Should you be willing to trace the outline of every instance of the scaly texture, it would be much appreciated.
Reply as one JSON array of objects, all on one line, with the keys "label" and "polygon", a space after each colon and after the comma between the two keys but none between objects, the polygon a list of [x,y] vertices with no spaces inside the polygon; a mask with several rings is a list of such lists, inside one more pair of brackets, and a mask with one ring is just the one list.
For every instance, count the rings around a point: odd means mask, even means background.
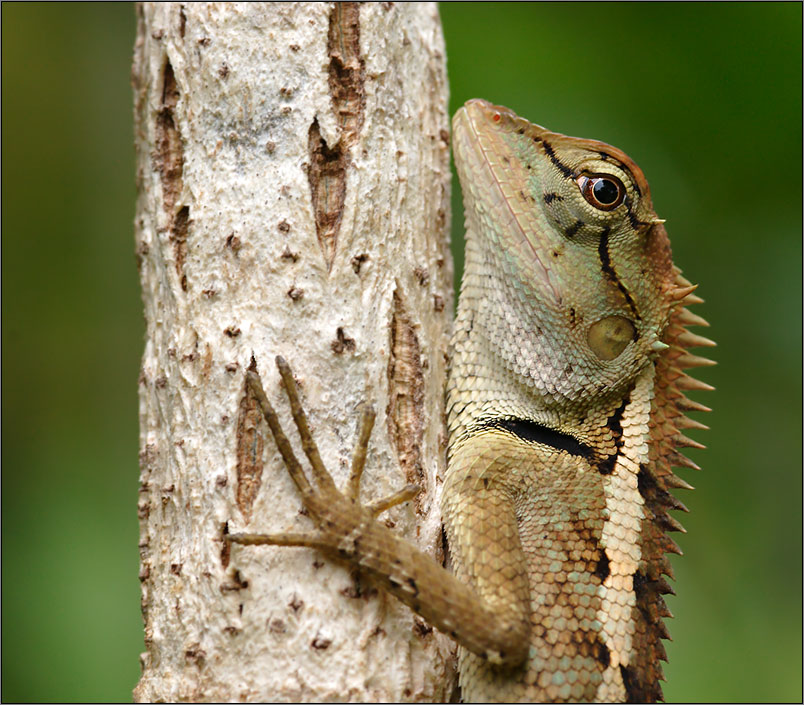
[{"label": "scaly texture", "polygon": [[[711,343],[685,332],[684,324],[704,323],[682,307],[697,300],[672,263],[667,235],[652,206],[648,185],[640,169],[624,153],[600,142],[565,137],[529,123],[503,108],[472,100],[454,118],[455,154],[465,198],[467,235],[466,265],[457,320],[449,392],[450,461],[444,497],[444,519],[458,574],[481,591],[501,563],[523,560],[513,552],[489,558],[485,527],[473,522],[459,487],[471,482],[474,501],[492,505],[488,487],[496,487],[516,510],[505,533],[518,536],[527,569],[531,609],[530,654],[517,679],[464,650],[461,657],[461,683],[470,700],[655,700],[661,698],[662,618],[668,614],[661,595],[669,590],[661,575],[670,571],[664,552],[678,550],[664,532],[681,528],[666,510],[680,507],[667,490],[680,485],[669,466],[686,462],[675,447],[693,443],[678,433],[686,401],[678,389],[696,387],[677,367],[709,362],[686,355],[684,347]],[[493,449],[494,462],[478,461]]]},{"label": "scaly texture", "polygon": [[[686,325],[707,325],[685,307],[701,301],[673,263],[665,228],[653,210],[648,185],[639,167],[622,152],[601,142],[566,137],[529,123],[504,108],[477,100],[468,102],[453,118],[455,157],[465,197],[467,247],[448,392],[449,460],[441,507],[455,573],[454,577],[374,520],[374,513],[337,491],[316,456],[305,423],[297,421],[318,489],[312,487],[291,455],[285,458],[319,533],[311,535],[235,536],[234,541],[315,546],[340,560],[355,564],[460,644],[460,684],[466,701],[653,701],[660,699],[666,608],[661,594],[671,591],[663,576],[672,573],[664,553],[680,551],[665,532],[683,529],[667,510],[684,508],[668,490],[689,485],[672,473],[671,465],[695,467],[677,448],[698,445],[680,431],[703,426],[683,414],[706,408],[684,397],[684,391],[709,388],[680,370],[712,363],[687,351],[712,342],[687,332]],[[294,398],[292,378],[287,371],[286,386]],[[266,418],[273,413],[264,399]]]}]

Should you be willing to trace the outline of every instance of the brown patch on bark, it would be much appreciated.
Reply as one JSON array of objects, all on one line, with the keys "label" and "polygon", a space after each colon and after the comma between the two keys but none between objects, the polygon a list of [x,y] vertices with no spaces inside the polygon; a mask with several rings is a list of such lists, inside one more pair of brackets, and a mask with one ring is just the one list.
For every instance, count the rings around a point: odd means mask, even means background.
[{"label": "brown patch on bark", "polygon": [[339,143],[331,151],[321,136],[317,118],[311,126],[308,136],[308,144],[310,155],[310,165],[308,171],[308,176],[315,219],[317,239],[324,254],[328,272],[334,259],[335,252],[345,198],[346,178],[345,160]]},{"label": "brown patch on bark", "polygon": [[184,273],[187,233],[190,220],[188,206],[178,207],[178,199],[183,186],[183,147],[180,133],[176,126],[174,116],[179,97],[179,93],[171,63],[166,61],[163,76],[161,107],[156,119],[156,153],[154,159],[155,165],[160,174],[164,210],[168,217],[169,240],[173,243],[175,266],[182,290],[187,292],[187,280]]},{"label": "brown patch on bark", "polygon": [[200,648],[200,644],[196,642],[186,649],[184,655],[187,662],[195,665],[201,668],[204,664],[206,657],[206,652]]},{"label": "brown patch on bark", "polygon": [[312,648],[318,650],[326,650],[332,644],[332,640],[317,634],[311,643]]},{"label": "brown patch on bark", "polygon": [[228,592],[236,592],[242,590],[247,589],[249,585],[248,581],[244,579],[238,570],[235,570],[232,575],[232,581],[220,584],[219,589],[222,594],[226,594]]},{"label": "brown patch on bark", "polygon": [[179,94],[172,65],[167,60],[163,73],[163,80],[161,102],[161,109],[157,116],[157,127],[156,144],[158,152],[157,157],[157,162],[161,177],[165,204],[174,205],[180,188],[183,170],[183,152],[180,135],[175,125],[174,114],[178,102]]},{"label": "brown patch on bark", "polygon": [[229,532],[228,527],[228,522],[223,522],[221,526],[221,540],[222,546],[220,556],[221,563],[224,569],[227,568],[230,562],[231,554],[231,543],[226,538]]},{"label": "brown patch on bark", "polygon": [[141,521],[145,521],[149,517],[151,509],[151,503],[147,500],[140,500],[138,503],[138,517]]},{"label": "brown patch on bark", "polygon": [[[421,448],[424,432],[424,378],[421,360],[421,346],[413,323],[405,308],[401,294],[396,290],[393,296],[394,309],[391,324],[390,354],[388,367],[389,401],[386,413],[389,436],[396,449],[400,464],[408,482],[426,487],[426,477],[422,467]],[[423,513],[421,493],[414,500],[417,512]]]},{"label": "brown patch on bark", "polygon": [[206,345],[204,358],[202,372],[202,376],[208,380],[211,369],[213,361],[213,352],[211,347],[208,342]]},{"label": "brown patch on bark", "polygon": [[367,253],[362,253],[352,257],[351,264],[355,274],[360,274],[361,268],[364,262],[369,261],[370,257]]},{"label": "brown patch on bark", "polygon": [[[139,455],[140,470],[141,469],[143,478],[153,472],[156,462],[156,445],[151,443],[147,443]],[[150,485],[144,478],[141,490],[145,492]]]},{"label": "brown patch on bark", "polygon": [[302,600],[294,593],[291,598],[291,601],[287,604],[292,609],[294,613],[297,612],[304,607],[304,601]]},{"label": "brown patch on bark", "polygon": [[189,207],[183,205],[175,215],[170,227],[170,239],[174,246],[174,252],[176,272],[179,277],[182,290],[187,292],[187,278],[184,272],[184,264],[186,259],[187,243],[186,245],[189,222]]},{"label": "brown patch on bark", "polygon": [[344,330],[342,327],[338,327],[336,333],[336,340],[331,343],[331,348],[335,354],[341,354],[345,352],[354,352],[356,348],[356,344],[354,339],[346,335]]},{"label": "brown patch on bark", "polygon": [[272,633],[279,634],[283,634],[287,631],[287,627],[284,621],[279,618],[272,618],[269,623],[269,629]]},{"label": "brown patch on bark", "polygon": [[425,287],[429,284],[429,274],[425,267],[414,267],[414,274],[420,286]]},{"label": "brown patch on bark", "polygon": [[242,245],[241,240],[232,232],[226,239],[225,246],[232,250],[233,252],[237,253],[241,249]]},{"label": "brown patch on bark", "polygon": [[360,55],[359,2],[340,2],[335,4],[330,15],[328,39],[328,51],[330,56],[329,77],[329,86],[335,112],[338,116],[343,132],[341,142],[347,142],[347,148],[354,142],[362,127],[365,107],[364,80],[364,61]]},{"label": "brown patch on bark", "polygon": [[420,619],[414,618],[413,631],[416,636],[420,638],[424,638],[428,636],[433,633],[433,628],[428,624]]},{"label": "brown patch on bark", "polygon": [[297,262],[299,258],[299,254],[295,252],[291,252],[287,245],[285,249],[280,256],[281,259],[289,262],[293,263]]},{"label": "brown patch on bark", "polygon": [[364,62],[360,55],[359,2],[339,2],[334,4],[329,18],[328,51],[330,57],[329,74],[329,87],[333,110],[336,114],[340,131],[338,142],[330,148],[321,135],[318,120],[314,119],[308,133],[308,149],[310,157],[308,174],[317,235],[329,271],[334,260],[346,193],[346,174],[352,145],[356,142],[363,124],[365,105],[364,80]]},{"label": "brown patch on bark", "polygon": [[[263,417],[257,399],[247,384],[244,384],[244,393],[239,406],[236,435],[237,443],[237,483],[235,493],[236,503],[246,521],[250,519],[252,508],[261,484],[263,468],[264,437],[258,430]],[[256,371],[256,363],[253,357],[249,369]]]}]

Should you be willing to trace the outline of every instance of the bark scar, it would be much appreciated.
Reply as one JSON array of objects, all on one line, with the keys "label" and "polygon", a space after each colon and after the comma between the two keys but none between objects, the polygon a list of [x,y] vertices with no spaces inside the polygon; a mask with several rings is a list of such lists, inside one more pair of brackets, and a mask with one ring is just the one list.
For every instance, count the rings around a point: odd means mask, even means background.
[{"label": "bark scar", "polygon": [[[393,314],[391,324],[390,356],[388,365],[389,401],[386,413],[389,436],[396,449],[400,464],[408,483],[415,483],[426,489],[426,476],[422,468],[421,451],[425,425],[424,416],[424,378],[421,360],[421,347],[415,328],[405,308],[402,296],[397,289],[393,295]],[[413,499],[417,513],[424,514],[422,492]]]},{"label": "bark scar", "polygon": [[357,140],[363,125],[365,107],[364,74],[365,63],[360,54],[359,2],[336,2],[333,6],[329,19],[328,41],[329,67],[329,88],[333,110],[337,118],[340,134],[337,143],[330,148],[322,136],[317,118],[313,120],[308,133],[309,166],[308,174],[318,242],[324,255],[329,273],[334,262],[346,193],[347,171],[350,161],[350,150]]},{"label": "bark scar", "polygon": [[187,246],[186,242],[189,223],[189,206],[178,207],[178,201],[183,185],[183,147],[180,133],[175,123],[174,115],[180,94],[176,82],[173,68],[169,60],[166,60],[163,76],[161,107],[156,119],[156,153],[154,161],[160,174],[164,210],[168,218],[169,239],[173,243],[175,267],[182,290],[187,292],[187,280],[184,270]]},{"label": "bark scar", "polygon": [[[237,445],[237,484],[235,494],[237,506],[247,523],[250,518],[253,506],[261,484],[264,463],[263,458],[264,436],[258,431],[262,416],[256,397],[246,383],[244,387],[244,394],[241,400],[238,414],[236,435]],[[253,357],[248,370],[256,371],[256,362]]]}]

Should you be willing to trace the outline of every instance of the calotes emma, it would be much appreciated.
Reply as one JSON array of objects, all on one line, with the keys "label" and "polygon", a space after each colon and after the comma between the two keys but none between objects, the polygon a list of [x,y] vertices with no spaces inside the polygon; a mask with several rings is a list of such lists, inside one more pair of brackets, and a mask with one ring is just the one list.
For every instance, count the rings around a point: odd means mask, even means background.
[{"label": "calotes emma", "polygon": [[356,499],[373,416],[365,415],[348,490],[339,492],[321,462],[305,420],[289,368],[278,362],[312,473],[311,483],[296,460],[253,371],[248,377],[317,532],[307,535],[231,535],[236,543],[311,546],[355,566],[459,643],[461,696],[468,701],[653,701],[661,698],[665,602],[671,568],[664,553],[680,551],[665,532],[682,529],[667,510],[685,508],[668,491],[690,486],[672,473],[671,466],[695,467],[677,449],[697,445],[681,431],[704,426],[687,418],[684,412],[707,409],[683,395],[687,390],[710,389],[681,370],[712,363],[687,351],[713,342],[688,332],[686,326],[707,324],[685,307],[701,301],[674,265],[663,221],[656,217],[643,171],[623,152],[600,142],[563,136],[530,123],[504,108],[474,99],[457,112],[453,123],[455,158],[464,194],[466,217],[466,256],[448,386],[449,452],[442,511],[455,573],[450,573],[374,519],[379,512],[416,494],[410,487],[375,505],[361,506]]}]

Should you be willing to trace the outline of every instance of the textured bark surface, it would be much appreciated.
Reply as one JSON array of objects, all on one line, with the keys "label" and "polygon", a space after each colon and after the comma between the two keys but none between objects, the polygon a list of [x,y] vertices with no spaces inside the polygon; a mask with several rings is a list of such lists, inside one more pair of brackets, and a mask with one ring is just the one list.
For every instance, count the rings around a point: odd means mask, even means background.
[{"label": "textured bark surface", "polygon": [[227,531],[272,532],[312,528],[244,381],[247,368],[255,365],[301,457],[273,360],[280,353],[292,364],[323,460],[339,483],[345,482],[357,430],[360,403],[371,402],[380,414],[371,441],[362,495],[366,501],[383,496],[414,480],[426,487],[423,496],[387,513],[395,529],[440,560],[441,534],[438,506],[445,451],[443,391],[452,302],[452,270],[448,247],[449,181],[444,44],[436,8],[432,3],[141,4],[133,73],[138,164],[137,247],[148,335],[140,378],[141,450],[141,573],[146,652],[142,655],[143,675],[133,694],[138,701],[437,700],[447,698],[453,684],[451,646],[405,607],[308,549],[229,546],[222,538]]}]

